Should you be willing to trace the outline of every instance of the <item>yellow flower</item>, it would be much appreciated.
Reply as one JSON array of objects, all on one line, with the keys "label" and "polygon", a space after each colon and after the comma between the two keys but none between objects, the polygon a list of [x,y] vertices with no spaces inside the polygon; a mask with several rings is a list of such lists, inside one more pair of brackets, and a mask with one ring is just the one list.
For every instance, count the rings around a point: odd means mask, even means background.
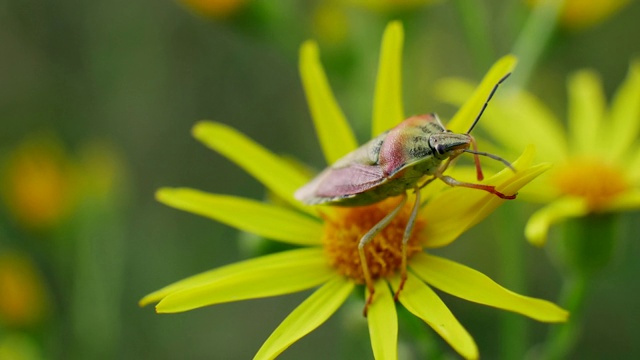
[{"label": "yellow flower", "polygon": [[5,332],[0,335],[0,359],[25,360],[36,360],[43,359],[44,356],[37,341],[28,335],[21,333],[7,333]]},{"label": "yellow flower", "polygon": [[[568,113],[568,130],[563,129],[561,121],[540,100],[524,91],[497,98],[480,125],[486,130],[506,149],[515,152],[527,143],[535,144],[541,159],[555,164],[554,168],[520,192],[520,198],[547,204],[530,218],[525,231],[528,240],[537,245],[545,244],[550,225],[572,218],[601,213],[624,211],[640,208],[640,145],[638,141],[640,126],[640,61],[631,63],[629,74],[614,96],[611,106],[607,110],[601,82],[597,74],[588,70],[582,70],[572,75],[568,81],[569,106]],[[472,91],[472,85],[463,81],[453,79],[440,83],[439,90],[441,97],[455,104],[463,101],[463,95]]]},{"label": "yellow flower", "polygon": [[4,251],[0,256],[0,299],[0,324],[13,327],[21,327],[33,325],[42,319],[47,310],[47,303],[46,293],[43,280],[30,259],[17,253]]},{"label": "yellow flower", "polygon": [[[593,26],[604,21],[629,4],[631,0],[591,0],[587,1],[581,0],[564,0],[565,3],[560,14],[560,22],[569,29],[580,30]],[[528,3],[533,6],[544,0],[529,0]]]},{"label": "yellow flower", "polygon": [[[146,296],[140,301],[141,305],[157,302],[156,311],[160,313],[174,313],[220,303],[280,295],[319,287],[280,324],[257,352],[255,359],[271,359],[327,320],[345,301],[356,285],[364,282],[357,252],[358,240],[399,202],[400,198],[392,198],[369,206],[348,208],[304,206],[294,199],[293,192],[309,181],[309,177],[283,158],[275,155],[231,128],[218,123],[202,122],[194,127],[194,137],[239,165],[288,203],[284,206],[231,196],[211,194],[188,188],[165,188],[158,191],[157,198],[167,205],[207,217],[260,236],[303,247],[225,266],[179,281]],[[567,320],[568,312],[549,302],[516,294],[500,286],[484,275],[468,267],[423,251],[446,246],[505,201],[486,192],[463,188],[437,192],[438,186],[429,185],[422,190],[428,200],[420,210],[412,237],[409,242],[408,279],[398,299],[409,311],[426,322],[464,358],[474,359],[479,357],[476,343],[430,286],[470,301],[519,313],[544,322],[559,322]],[[411,210],[406,206],[399,214],[366,248],[368,265],[375,282],[375,296],[367,312],[373,353],[377,359],[397,359],[397,317],[393,296],[401,280],[398,271],[401,261],[400,242]],[[308,41],[301,48],[300,69],[311,112],[324,154],[329,164],[357,147],[355,138],[330,89],[321,65],[316,44]],[[394,22],[387,27],[383,40],[374,104],[372,131],[375,136],[404,119],[400,90],[400,69],[403,32],[400,23]],[[452,121],[456,129],[468,126],[494,86],[515,65],[515,59],[509,56],[498,62],[491,70],[473,96]],[[547,169],[546,165],[530,166],[534,154],[530,148],[514,164],[518,170],[515,174],[507,169],[486,181],[503,193],[514,194],[526,184]]]},{"label": "yellow flower", "polygon": [[439,2],[439,0],[343,0],[345,3],[369,9],[374,11],[383,12],[401,11],[414,10],[424,6]]},{"label": "yellow flower", "polygon": [[23,226],[33,229],[45,229],[57,225],[69,214],[76,202],[76,176],[75,171],[60,145],[55,139],[47,137],[33,137],[22,144],[10,155],[4,166],[2,186],[4,199],[10,212]]},{"label": "yellow flower", "polygon": [[338,44],[342,43],[348,38],[349,32],[349,21],[344,4],[339,0],[326,0],[318,3],[317,7],[313,11],[311,24],[314,33],[318,35],[322,40],[331,44]]},{"label": "yellow flower", "polygon": [[197,13],[201,15],[217,19],[221,19],[229,17],[233,15],[242,9],[248,1],[246,0],[179,0],[185,5]]}]

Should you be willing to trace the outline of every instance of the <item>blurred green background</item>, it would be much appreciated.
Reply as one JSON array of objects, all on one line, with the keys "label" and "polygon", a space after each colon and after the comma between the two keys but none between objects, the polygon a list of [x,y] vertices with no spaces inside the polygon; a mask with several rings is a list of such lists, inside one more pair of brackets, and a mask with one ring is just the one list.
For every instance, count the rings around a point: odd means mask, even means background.
[{"label": "blurred green background", "polygon": [[[477,81],[496,58],[509,52],[530,10],[524,1],[490,0],[476,2],[488,21],[489,48],[483,56],[465,34],[457,1],[415,2],[374,6],[355,1],[221,1],[231,8],[203,10],[202,6],[170,1],[83,1],[0,0],[0,151],[4,200],[0,220],[0,280],[25,287],[27,296],[12,308],[23,315],[0,314],[0,354],[49,359],[77,358],[244,359],[251,357],[274,328],[308,293],[215,306],[175,315],[156,315],[151,307],[139,308],[137,302],[143,295],[184,277],[254,255],[251,242],[227,226],[164,206],[154,201],[154,191],[161,186],[186,186],[213,192],[262,199],[265,195],[263,187],[231,162],[205,148],[189,135],[195,121],[208,118],[233,126],[276,153],[287,154],[321,169],[323,162],[297,71],[299,45],[309,37],[319,41],[323,63],[337,98],[362,142],[367,139],[380,39],[387,21],[400,18],[405,26],[404,79],[405,113],[412,114],[436,111],[446,120],[456,110],[435,100],[432,83],[446,76],[461,76]],[[609,97],[625,76],[630,61],[640,54],[640,3],[633,1],[625,9],[581,30],[561,25],[547,46],[527,88],[551,106],[562,119],[566,110],[566,76],[586,66],[600,73]],[[636,280],[640,270],[640,218],[637,212],[623,215],[624,241],[617,243],[616,258],[596,280],[586,304],[585,326],[573,358],[640,358],[640,283]],[[283,353],[284,359],[372,358],[359,302],[352,307],[342,308],[330,321]],[[441,252],[500,281],[509,275],[501,274],[494,254],[500,251],[493,232],[501,227],[500,216],[493,216]],[[498,357],[500,342],[496,327],[502,316],[499,312],[443,295],[447,304],[475,338],[485,359]],[[521,293],[555,301],[559,291],[559,274],[544,250],[527,245],[523,237],[515,239],[526,251],[527,289]],[[53,169],[42,177],[54,193],[26,206],[42,218],[15,209],[13,184],[29,185],[29,175],[44,166]],[[550,326],[527,320],[533,345],[543,339]],[[523,223],[535,206],[509,203],[502,212],[516,212]],[[16,174],[14,164],[26,157],[34,161]],[[444,353],[454,354],[443,344]]]}]

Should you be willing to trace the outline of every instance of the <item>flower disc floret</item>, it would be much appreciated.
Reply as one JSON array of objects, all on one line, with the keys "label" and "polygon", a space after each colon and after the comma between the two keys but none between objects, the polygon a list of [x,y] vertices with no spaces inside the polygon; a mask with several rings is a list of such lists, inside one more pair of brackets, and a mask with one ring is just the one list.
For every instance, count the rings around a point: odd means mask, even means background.
[{"label": "flower disc floret", "polygon": [[558,166],[552,174],[552,181],[560,192],[565,195],[584,198],[589,207],[592,211],[597,211],[615,199],[615,198],[629,189],[629,185],[625,177],[625,173],[613,164],[608,164],[599,159],[583,158],[578,159],[574,159],[564,164]]},{"label": "flower disc floret", "polygon": [[[384,217],[388,214],[397,206],[400,199],[396,197],[369,206],[337,208],[330,215],[324,215],[325,224],[322,238],[322,242],[329,262],[338,272],[360,284],[365,282],[358,252],[359,240]],[[365,248],[366,259],[373,279],[390,276],[401,267],[402,259],[402,241],[404,233],[411,211],[411,204],[407,204],[398,214]],[[407,245],[407,257],[410,258],[414,254],[422,251],[418,235],[424,226],[424,219],[417,219]]]}]

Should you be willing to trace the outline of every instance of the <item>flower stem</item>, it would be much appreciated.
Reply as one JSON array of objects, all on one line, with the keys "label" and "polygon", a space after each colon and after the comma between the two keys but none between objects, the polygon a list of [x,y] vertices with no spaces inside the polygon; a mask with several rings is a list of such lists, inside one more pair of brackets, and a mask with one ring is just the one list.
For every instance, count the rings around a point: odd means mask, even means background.
[{"label": "flower stem", "polygon": [[562,224],[563,236],[557,244],[557,253],[562,264],[565,275],[562,295],[559,303],[570,312],[570,317],[567,323],[552,328],[545,344],[543,358],[551,360],[568,358],[581,332],[585,300],[591,284],[598,273],[608,264],[613,256],[620,225],[619,218],[616,214],[592,214],[584,217],[568,220]]},{"label": "flower stem", "polygon": [[[519,210],[514,204],[506,203],[498,209],[496,220],[500,223],[495,226],[501,230],[496,233],[500,247],[501,283],[511,290],[520,293],[526,292],[526,265],[524,247],[526,243],[523,238],[522,228],[523,224]],[[509,359],[523,358],[527,349],[527,337],[528,331],[526,319],[518,314],[503,312],[500,317],[499,329],[501,337],[500,358]]]},{"label": "flower stem", "polygon": [[481,76],[489,68],[494,60],[494,53],[492,44],[490,41],[489,30],[489,24],[487,20],[487,13],[481,2],[477,0],[455,0],[454,5],[458,13],[462,23],[463,29],[475,61],[476,70]]},{"label": "flower stem", "polygon": [[588,278],[582,274],[571,276],[566,276],[560,303],[571,313],[570,318],[567,323],[562,325],[553,327],[550,332],[544,350],[543,358],[549,360],[558,360],[567,358],[578,338],[580,333],[585,300],[588,290]]},{"label": "flower stem", "polygon": [[525,87],[535,68],[536,63],[539,61],[556,27],[557,20],[564,4],[564,0],[542,0],[535,6],[530,15],[514,45],[512,51],[518,58],[519,62],[517,70],[509,83],[512,89]]}]

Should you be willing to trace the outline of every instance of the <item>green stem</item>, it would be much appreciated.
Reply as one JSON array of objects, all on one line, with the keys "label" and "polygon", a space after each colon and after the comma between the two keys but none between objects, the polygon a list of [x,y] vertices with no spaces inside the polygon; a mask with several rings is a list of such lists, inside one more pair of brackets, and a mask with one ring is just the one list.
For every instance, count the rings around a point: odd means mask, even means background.
[{"label": "green stem", "polygon": [[493,47],[490,41],[489,30],[489,24],[487,20],[487,13],[485,8],[479,0],[455,0],[454,5],[462,22],[463,29],[475,61],[476,70],[479,75],[483,75],[495,60]]},{"label": "green stem", "polygon": [[514,45],[512,51],[517,56],[519,60],[518,68],[513,77],[509,82],[509,86],[513,88],[521,88],[525,86],[545,50],[556,27],[558,17],[564,4],[564,0],[544,0],[532,10],[531,14]]},{"label": "green stem", "polygon": [[[495,226],[501,230],[496,233],[500,247],[500,257],[501,281],[503,285],[513,291],[520,293],[526,293],[526,262],[524,249],[526,242],[523,237],[522,227],[523,223],[516,205],[507,203],[497,210],[496,221],[500,222]],[[514,359],[523,358],[527,350],[527,339],[528,331],[526,319],[520,315],[501,311],[499,327],[501,343],[500,345],[501,359]]]},{"label": "green stem", "polygon": [[556,244],[557,254],[566,274],[560,304],[571,313],[569,319],[566,324],[554,326],[550,332],[544,347],[543,358],[551,360],[564,359],[571,355],[572,350],[580,334],[584,310],[584,303],[592,281],[610,262],[615,250],[616,241],[619,236],[619,216],[615,214],[592,214],[587,216],[565,221],[561,226],[563,236]]},{"label": "green stem", "polygon": [[570,313],[570,317],[567,323],[552,328],[546,341],[543,358],[549,360],[558,360],[567,358],[571,351],[579,336],[581,329],[585,298],[587,294],[589,285],[588,277],[583,275],[575,275],[566,277],[560,302]]},{"label": "green stem", "polygon": [[76,218],[78,225],[76,237],[76,254],[73,292],[71,296],[74,343],[74,354],[77,358],[90,359],[111,359],[117,357],[118,345],[121,339],[122,321],[120,310],[121,298],[125,276],[124,223],[122,215],[123,209],[112,201],[91,199],[84,201]]}]

